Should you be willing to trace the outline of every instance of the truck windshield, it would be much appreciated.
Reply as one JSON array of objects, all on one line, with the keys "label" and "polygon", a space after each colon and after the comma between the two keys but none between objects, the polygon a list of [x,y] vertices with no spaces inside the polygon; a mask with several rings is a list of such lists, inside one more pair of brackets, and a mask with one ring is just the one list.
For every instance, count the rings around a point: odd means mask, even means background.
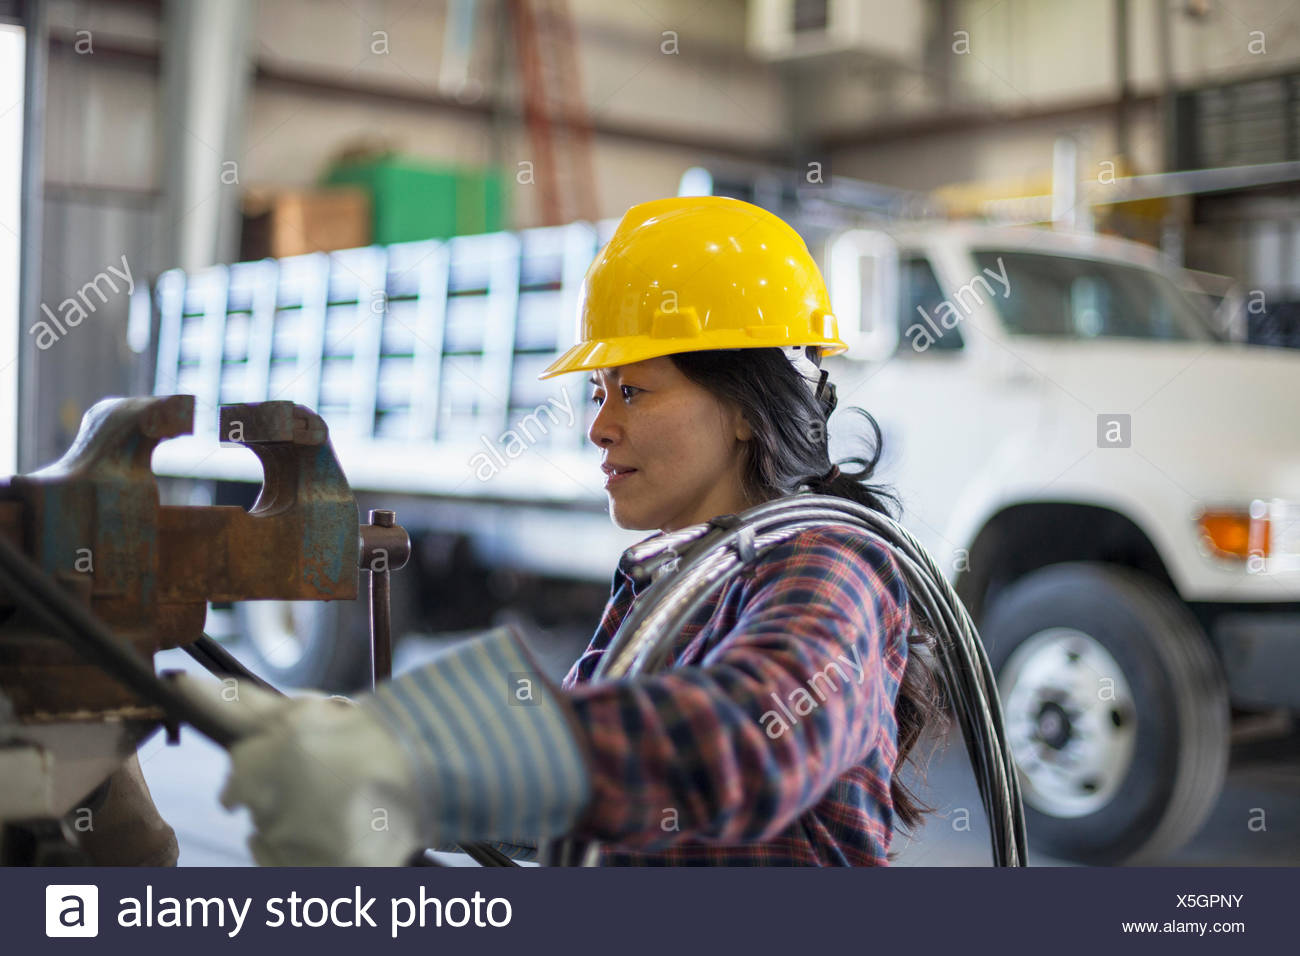
[{"label": "truck windshield", "polygon": [[1163,340],[1207,340],[1215,338],[1208,316],[1164,276],[1152,270],[1092,259],[1016,251],[978,250],[973,253],[978,268],[1003,277],[1010,286],[1004,296],[1000,288],[993,299],[1009,332],[1016,334],[1082,339],[1112,337]]}]

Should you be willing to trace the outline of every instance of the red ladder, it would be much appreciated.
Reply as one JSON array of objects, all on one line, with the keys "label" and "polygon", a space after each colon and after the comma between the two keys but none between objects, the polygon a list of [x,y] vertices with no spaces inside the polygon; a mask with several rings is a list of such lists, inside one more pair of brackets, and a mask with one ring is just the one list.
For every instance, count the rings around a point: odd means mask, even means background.
[{"label": "red ladder", "polygon": [[591,142],[591,124],[583,100],[574,27],[567,0],[510,0],[509,4],[517,46],[525,117],[533,153],[534,180],[540,188],[539,211],[542,225],[556,225],[580,219],[595,221],[597,213]]}]

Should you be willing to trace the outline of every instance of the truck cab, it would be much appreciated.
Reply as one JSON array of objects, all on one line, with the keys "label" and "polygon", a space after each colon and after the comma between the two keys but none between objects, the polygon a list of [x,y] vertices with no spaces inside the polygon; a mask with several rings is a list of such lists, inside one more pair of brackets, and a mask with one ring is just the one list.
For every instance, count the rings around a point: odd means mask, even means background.
[{"label": "truck cab", "polygon": [[[1300,707],[1300,438],[1289,413],[1300,405],[1300,354],[1227,341],[1202,301],[1182,291],[1179,275],[1151,248],[1117,239],[1031,228],[930,224],[847,231],[828,239],[824,259],[836,312],[853,348],[828,362],[842,405],[866,408],[883,427],[883,459],[877,474],[902,496],[904,522],[944,566],[977,622],[999,682],[1009,742],[1018,762],[1033,843],[1059,856],[1094,863],[1156,860],[1195,833],[1216,801],[1225,771],[1232,716]],[[854,429],[839,411],[830,428],[833,453],[850,454]]]}]

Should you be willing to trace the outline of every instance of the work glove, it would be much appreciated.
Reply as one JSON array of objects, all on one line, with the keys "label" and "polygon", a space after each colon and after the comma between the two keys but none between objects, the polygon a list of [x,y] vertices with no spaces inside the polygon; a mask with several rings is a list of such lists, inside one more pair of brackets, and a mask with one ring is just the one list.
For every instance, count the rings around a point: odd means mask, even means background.
[{"label": "work glove", "polygon": [[225,807],[248,806],[256,829],[248,844],[259,865],[401,865],[426,846],[527,835],[545,838],[567,834],[590,798],[590,778],[580,738],[562,693],[541,675],[517,637],[505,627],[459,644],[433,661],[349,702],[311,694],[289,698],[276,696],[245,682],[216,683],[184,675],[181,688],[243,734],[230,750],[231,770],[219,799]]},{"label": "work glove", "polygon": [[185,691],[202,699],[242,736],[229,752],[230,772],[218,799],[227,810],[246,805],[256,828],[248,844],[259,865],[396,865],[415,851],[419,842],[414,777],[401,746],[377,716],[355,704],[318,695],[287,697],[273,694],[245,681],[212,682],[186,674],[177,680]]}]

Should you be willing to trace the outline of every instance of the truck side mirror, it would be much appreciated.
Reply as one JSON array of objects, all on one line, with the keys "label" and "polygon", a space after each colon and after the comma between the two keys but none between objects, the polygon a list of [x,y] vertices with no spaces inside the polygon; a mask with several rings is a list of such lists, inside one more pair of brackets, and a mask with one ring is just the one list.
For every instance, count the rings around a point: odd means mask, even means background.
[{"label": "truck side mirror", "polygon": [[887,234],[876,230],[852,229],[830,240],[827,255],[828,289],[841,337],[850,347],[844,358],[865,362],[883,361],[891,357],[897,347],[898,255],[897,246]]}]

